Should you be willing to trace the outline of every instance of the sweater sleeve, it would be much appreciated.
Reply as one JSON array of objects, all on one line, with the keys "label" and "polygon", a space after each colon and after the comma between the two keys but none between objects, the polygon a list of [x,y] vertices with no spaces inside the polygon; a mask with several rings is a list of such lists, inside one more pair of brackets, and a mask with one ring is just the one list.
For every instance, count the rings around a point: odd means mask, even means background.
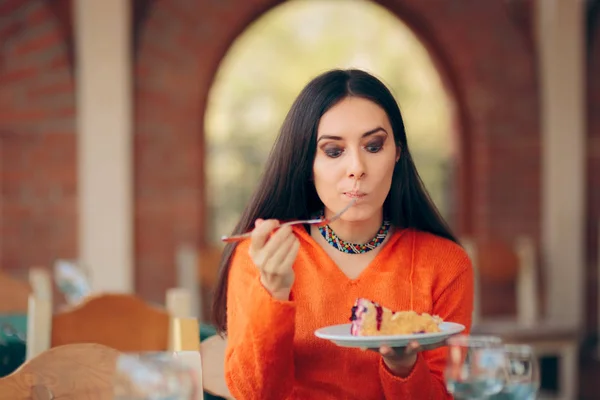
[{"label": "sweater sleeve", "polygon": [[[447,392],[444,377],[444,370],[446,365],[447,351],[446,346],[434,350],[424,351],[419,354],[416,362],[410,374],[404,378],[398,377],[392,374],[381,359],[379,368],[380,372],[380,378],[386,399],[408,398],[417,400],[444,399],[453,399],[452,395]],[[463,333],[468,334],[470,330],[473,306],[473,273],[470,261],[466,253],[461,253],[457,267],[452,269],[457,272],[447,285],[434,292],[433,315],[437,314],[446,321],[459,323],[467,327]]]},{"label": "sweater sleeve", "polygon": [[293,387],[294,373],[293,341],[294,337],[296,308],[292,301],[281,301],[274,299],[261,283],[258,271],[249,256],[247,243],[240,243],[232,259],[229,275],[227,301],[227,320],[228,340],[225,357],[225,378],[230,391],[234,398],[247,400],[252,399],[284,399],[290,396]]}]

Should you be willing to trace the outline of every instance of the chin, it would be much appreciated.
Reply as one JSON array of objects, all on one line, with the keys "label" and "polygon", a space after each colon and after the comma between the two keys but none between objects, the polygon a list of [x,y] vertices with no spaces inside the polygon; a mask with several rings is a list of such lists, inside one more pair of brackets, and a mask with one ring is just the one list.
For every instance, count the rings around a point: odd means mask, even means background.
[{"label": "chin", "polygon": [[375,210],[371,207],[366,205],[356,205],[344,213],[340,219],[349,222],[357,222],[366,221],[372,218],[377,214]]}]

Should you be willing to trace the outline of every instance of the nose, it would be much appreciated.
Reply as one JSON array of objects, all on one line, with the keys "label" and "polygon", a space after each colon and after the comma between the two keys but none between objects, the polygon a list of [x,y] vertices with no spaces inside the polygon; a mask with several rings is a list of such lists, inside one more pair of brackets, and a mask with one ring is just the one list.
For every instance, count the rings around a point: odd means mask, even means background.
[{"label": "nose", "polygon": [[348,168],[348,176],[349,178],[358,180],[364,177],[366,173],[366,166],[362,156],[361,156],[360,152],[355,152],[347,158],[349,163]]}]

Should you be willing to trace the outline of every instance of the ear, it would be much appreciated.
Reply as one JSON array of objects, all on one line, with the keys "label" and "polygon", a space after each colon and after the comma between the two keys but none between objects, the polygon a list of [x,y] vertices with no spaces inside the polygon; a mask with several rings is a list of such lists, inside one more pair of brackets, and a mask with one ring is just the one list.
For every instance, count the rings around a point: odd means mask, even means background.
[{"label": "ear", "polygon": [[402,147],[398,146],[396,148],[396,164],[399,160],[401,155],[401,148]]}]

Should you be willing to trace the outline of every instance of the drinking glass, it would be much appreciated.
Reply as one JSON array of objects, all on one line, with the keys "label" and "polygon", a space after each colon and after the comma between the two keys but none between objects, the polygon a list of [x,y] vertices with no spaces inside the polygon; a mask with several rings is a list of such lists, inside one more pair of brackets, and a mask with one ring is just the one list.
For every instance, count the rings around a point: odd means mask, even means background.
[{"label": "drinking glass", "polygon": [[531,346],[527,345],[521,345],[505,344],[504,351],[506,357],[505,374],[505,383],[501,392],[490,397],[490,399],[497,400],[534,400],[538,393],[540,386],[540,369],[538,361]]},{"label": "drinking glass", "polygon": [[453,394],[456,399],[486,399],[491,395],[498,393],[502,390],[504,383],[505,356],[500,338],[493,336],[477,336],[459,335],[448,338],[448,353],[445,378],[448,391]]}]

